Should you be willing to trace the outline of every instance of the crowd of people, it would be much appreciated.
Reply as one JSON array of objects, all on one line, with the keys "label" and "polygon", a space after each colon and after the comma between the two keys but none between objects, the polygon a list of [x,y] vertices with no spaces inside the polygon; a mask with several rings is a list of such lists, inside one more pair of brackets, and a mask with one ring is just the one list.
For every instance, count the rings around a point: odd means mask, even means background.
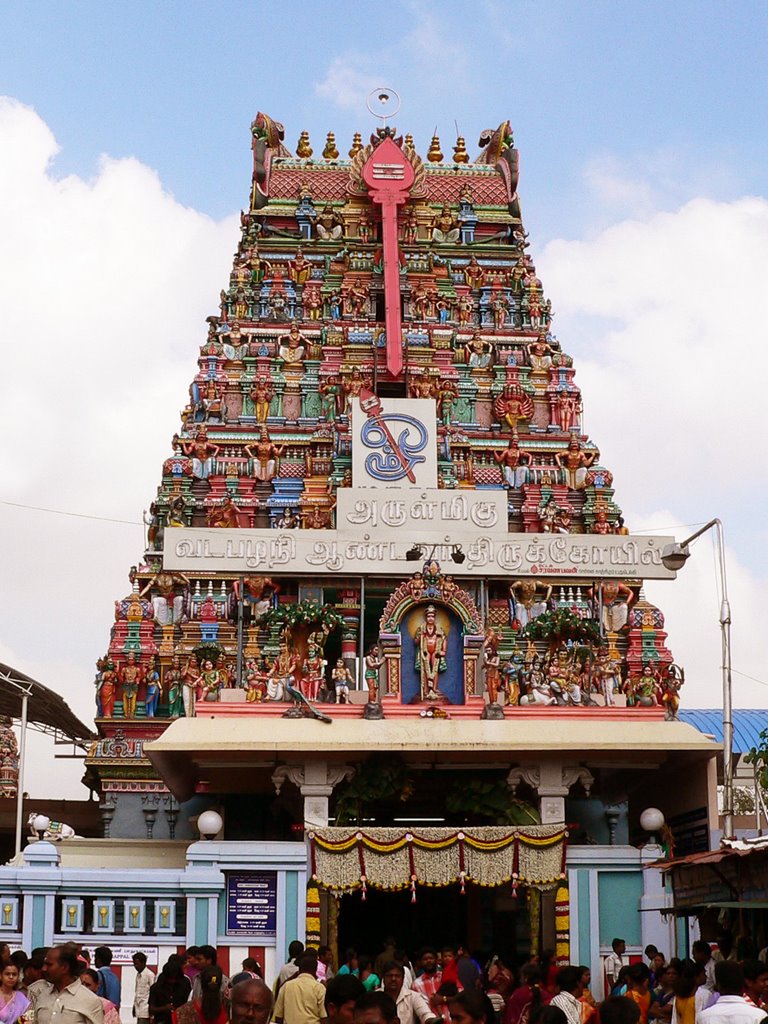
[{"label": "crowd of people", "polygon": [[[708,942],[694,942],[691,959],[667,958],[653,946],[646,947],[644,959],[629,960],[624,940],[615,939],[594,995],[589,967],[555,964],[552,954],[531,957],[517,972],[498,955],[481,965],[465,947],[422,948],[412,959],[389,938],[375,958],[348,948],[336,972],[330,947],[307,949],[297,940],[289,945],[289,957],[270,988],[256,959],[248,957],[231,980],[221,969],[214,946],[189,947],[184,954],[172,954],[155,977],[141,951],[133,954],[134,977],[132,1015],[138,1024],[324,1024],[759,1024],[768,1024],[768,967],[764,959],[738,959],[725,943],[713,952]],[[112,952],[106,945],[95,949],[92,967],[87,951],[74,942],[24,953],[0,943],[0,1024],[120,1024],[121,979],[112,968]]]}]

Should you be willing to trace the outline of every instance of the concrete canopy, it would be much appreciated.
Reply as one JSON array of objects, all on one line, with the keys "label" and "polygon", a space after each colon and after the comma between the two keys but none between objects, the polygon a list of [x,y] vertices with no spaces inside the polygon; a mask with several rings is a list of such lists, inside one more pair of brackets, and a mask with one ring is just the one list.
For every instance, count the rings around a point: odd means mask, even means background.
[{"label": "concrete canopy", "polygon": [[396,719],[363,722],[352,719],[337,719],[330,725],[308,719],[195,717],[175,720],[160,738],[145,746],[145,752],[178,800],[188,799],[199,786],[212,791],[231,791],[237,782],[248,790],[246,774],[262,774],[266,780],[276,765],[312,759],[338,763],[359,760],[375,753],[399,753],[411,763],[439,767],[499,766],[539,759],[548,754],[591,763],[642,762],[656,765],[705,761],[716,755],[721,746],[686,723],[627,718],[598,722],[599,714],[580,714],[578,709],[569,709],[569,715],[524,713],[504,721],[420,719]]}]

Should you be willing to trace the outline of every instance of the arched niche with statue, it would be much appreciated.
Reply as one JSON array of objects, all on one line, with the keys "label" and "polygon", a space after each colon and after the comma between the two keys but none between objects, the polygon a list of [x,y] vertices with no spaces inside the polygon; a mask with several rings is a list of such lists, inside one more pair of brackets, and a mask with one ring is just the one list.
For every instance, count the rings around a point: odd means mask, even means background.
[{"label": "arched niche with statue", "polygon": [[380,622],[379,646],[385,662],[384,697],[405,704],[432,704],[459,705],[482,700],[478,692],[477,668],[483,642],[481,615],[473,597],[459,586],[451,576],[444,576],[437,561],[427,561],[421,570],[399,585],[391,595],[383,611]]}]

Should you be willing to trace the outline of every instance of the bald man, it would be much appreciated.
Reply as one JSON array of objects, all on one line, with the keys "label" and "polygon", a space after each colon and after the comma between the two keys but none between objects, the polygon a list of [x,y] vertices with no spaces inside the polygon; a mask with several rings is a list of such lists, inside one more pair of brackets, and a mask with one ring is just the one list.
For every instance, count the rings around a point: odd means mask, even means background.
[{"label": "bald man", "polygon": [[272,1007],[272,992],[261,979],[251,978],[234,984],[230,992],[231,1024],[267,1024],[270,1019]]}]

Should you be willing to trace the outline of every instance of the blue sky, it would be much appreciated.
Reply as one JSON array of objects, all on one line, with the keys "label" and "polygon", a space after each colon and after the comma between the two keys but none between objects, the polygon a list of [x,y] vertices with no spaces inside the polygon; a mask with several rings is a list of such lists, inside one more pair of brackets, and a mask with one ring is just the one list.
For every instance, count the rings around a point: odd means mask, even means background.
[{"label": "blue sky", "polygon": [[[408,2],[269,5],[243,2],[44,2],[3,4],[0,57],[0,317],[6,338],[0,400],[14,443],[5,447],[0,502],[0,530],[14,542],[0,546],[0,578],[16,582],[0,591],[0,658],[59,689],[84,720],[93,716],[93,664],[105,649],[115,600],[128,592],[127,571],[142,551],[141,512],[152,499],[205,334],[204,317],[214,311],[238,240],[237,211],[247,202],[251,170],[249,124],[259,108],[285,124],[289,149],[306,128],[318,154],[329,129],[347,151],[354,131],[371,131],[365,96],[374,86],[391,86],[403,96],[397,127],[412,134],[423,155],[436,124],[446,153],[452,150],[456,121],[473,156],[480,131],[510,118],[521,155],[520,197],[533,257],[553,306],[555,332],[574,359],[584,398],[586,430],[599,445],[631,529],[686,535],[714,515],[725,520],[733,613],[735,706],[766,706],[768,643],[763,610],[768,602],[768,490],[764,382],[768,377],[768,131],[768,4],[761,2]],[[717,706],[720,684],[717,591],[708,537],[675,583],[648,589],[667,616],[671,649],[689,673],[683,698],[689,706]],[[46,514],[2,502],[118,519],[119,524]],[[42,769],[32,791],[45,791]],[[43,609],[56,613],[39,629]]]},{"label": "blue sky", "polygon": [[326,130],[335,130],[341,146],[370,124],[360,91],[335,99],[321,84],[371,82],[398,88],[404,100],[399,125],[424,143],[437,122],[445,148],[453,142],[455,119],[473,148],[480,129],[510,117],[523,158],[524,213],[538,243],[588,227],[598,212],[582,197],[584,170],[596,156],[612,154],[627,167],[649,169],[668,203],[705,193],[722,199],[763,190],[768,152],[765,125],[768,121],[768,5],[762,2],[515,2],[414,2],[269,5],[253,2],[132,3],[4,3],[0,90],[31,104],[54,129],[62,150],[56,164],[58,173],[94,174],[99,154],[132,155],[157,170],[178,201],[219,218],[240,206],[246,191],[248,123],[257,107],[286,123],[290,147],[301,128],[309,129],[317,146]]}]

